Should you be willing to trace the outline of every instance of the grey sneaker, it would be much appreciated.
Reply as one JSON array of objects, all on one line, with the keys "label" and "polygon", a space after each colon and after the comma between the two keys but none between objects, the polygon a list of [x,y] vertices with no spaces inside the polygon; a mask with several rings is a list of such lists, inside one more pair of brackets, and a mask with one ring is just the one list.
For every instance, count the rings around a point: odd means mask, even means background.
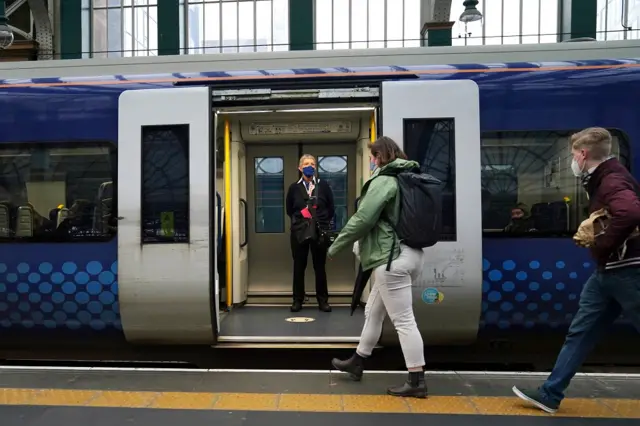
[{"label": "grey sneaker", "polygon": [[521,390],[514,386],[512,390],[516,396],[523,400],[544,411],[550,414],[555,414],[558,410],[559,404],[554,402],[543,396],[539,390],[533,391]]}]

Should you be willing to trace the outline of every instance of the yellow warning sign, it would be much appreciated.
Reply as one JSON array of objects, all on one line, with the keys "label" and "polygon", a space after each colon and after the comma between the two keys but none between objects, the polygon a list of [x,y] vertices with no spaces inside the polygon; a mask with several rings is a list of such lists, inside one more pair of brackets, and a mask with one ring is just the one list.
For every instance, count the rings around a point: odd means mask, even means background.
[{"label": "yellow warning sign", "polygon": [[175,235],[174,218],[174,212],[160,212],[161,220],[161,231],[163,236],[168,237],[172,237]]}]

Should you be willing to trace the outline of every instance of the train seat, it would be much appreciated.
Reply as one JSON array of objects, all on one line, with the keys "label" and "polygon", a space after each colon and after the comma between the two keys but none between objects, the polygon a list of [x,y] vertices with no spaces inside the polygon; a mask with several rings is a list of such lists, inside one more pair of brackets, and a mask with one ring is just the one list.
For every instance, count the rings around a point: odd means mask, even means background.
[{"label": "train seat", "polygon": [[29,205],[18,206],[17,212],[16,223],[16,229],[15,233],[16,237],[23,238],[33,237],[33,230],[34,226],[33,223],[34,217],[33,210]]},{"label": "train seat", "polygon": [[60,226],[62,222],[70,216],[70,212],[68,208],[59,208],[61,209],[57,212],[56,227]]},{"label": "train seat", "polygon": [[557,201],[559,202],[539,203],[533,205],[531,211],[531,215],[533,223],[535,229],[541,232],[564,232],[568,230],[568,220],[567,215],[568,211],[565,201]]},{"label": "train seat", "polygon": [[9,206],[4,203],[0,203],[0,237],[9,237],[11,233],[11,222]]}]

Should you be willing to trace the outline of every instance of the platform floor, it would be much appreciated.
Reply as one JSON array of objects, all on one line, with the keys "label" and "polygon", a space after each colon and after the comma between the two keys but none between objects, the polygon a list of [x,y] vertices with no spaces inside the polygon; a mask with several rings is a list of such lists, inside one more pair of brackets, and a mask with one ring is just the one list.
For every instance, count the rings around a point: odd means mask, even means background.
[{"label": "platform floor", "polygon": [[535,387],[544,379],[544,375],[462,373],[452,372],[427,374],[431,397],[425,400],[396,398],[384,395],[386,387],[403,381],[405,374],[382,372],[367,372],[362,382],[354,382],[336,371],[294,372],[122,369],[58,368],[54,369],[2,367],[0,371],[0,417],[2,426],[52,426],[89,423],[107,426],[134,424],[143,426],[186,425],[214,422],[217,426],[254,425],[279,426],[291,422],[304,422],[305,426],[326,425],[413,425],[424,419],[429,425],[448,426],[466,425],[470,422],[495,426],[512,425],[517,415],[519,426],[612,424],[637,425],[640,418],[640,375],[580,375],[575,378],[558,414],[550,415],[526,406],[511,393],[511,386]]},{"label": "platform floor", "polygon": [[290,312],[289,306],[248,306],[235,308],[223,318],[221,324],[220,341],[227,341],[234,337],[246,337],[251,338],[243,340],[256,340],[263,338],[270,342],[279,341],[303,341],[316,340],[324,342],[357,342],[364,322],[364,309],[357,309],[350,317],[350,308],[343,306],[333,306],[331,313],[321,312],[315,305],[304,305],[302,311],[295,313]]}]

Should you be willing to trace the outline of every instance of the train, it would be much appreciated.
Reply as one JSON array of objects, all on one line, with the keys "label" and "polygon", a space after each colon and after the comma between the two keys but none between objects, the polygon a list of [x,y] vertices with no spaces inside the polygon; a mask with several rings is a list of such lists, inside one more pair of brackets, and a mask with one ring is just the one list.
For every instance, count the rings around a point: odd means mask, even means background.
[{"label": "train", "polygon": [[[640,137],[636,95],[640,94],[640,41],[620,41],[508,46],[384,49],[177,56],[0,64],[0,348],[17,350],[29,341],[55,342],[56,347],[80,348],[110,342],[140,347],[355,347],[363,321],[362,308],[351,314],[349,306],[357,265],[353,253],[344,253],[326,264],[332,313],[321,312],[314,306],[313,265],[307,267],[307,302],[300,313],[290,313],[292,268],[288,219],[284,206],[285,189],[300,177],[296,163],[303,153],[317,158],[318,176],[332,186],[336,204],[335,231],[339,231],[354,212],[362,184],[371,175],[367,144],[379,135],[391,136],[423,170],[444,182],[443,231],[440,242],[426,250],[426,264],[420,281],[413,284],[414,310],[426,346],[463,348],[481,341],[542,341],[566,331],[577,309],[582,286],[595,267],[586,250],[576,247],[571,238],[584,215],[588,200],[570,169],[570,134],[590,126],[606,127],[614,137],[613,154],[638,177],[639,163],[634,151]],[[637,346],[627,344],[635,332],[622,317],[609,335],[637,355]],[[399,345],[392,323],[386,321],[380,341],[381,348]],[[514,208],[526,217],[529,227],[515,233],[510,226]]]}]

